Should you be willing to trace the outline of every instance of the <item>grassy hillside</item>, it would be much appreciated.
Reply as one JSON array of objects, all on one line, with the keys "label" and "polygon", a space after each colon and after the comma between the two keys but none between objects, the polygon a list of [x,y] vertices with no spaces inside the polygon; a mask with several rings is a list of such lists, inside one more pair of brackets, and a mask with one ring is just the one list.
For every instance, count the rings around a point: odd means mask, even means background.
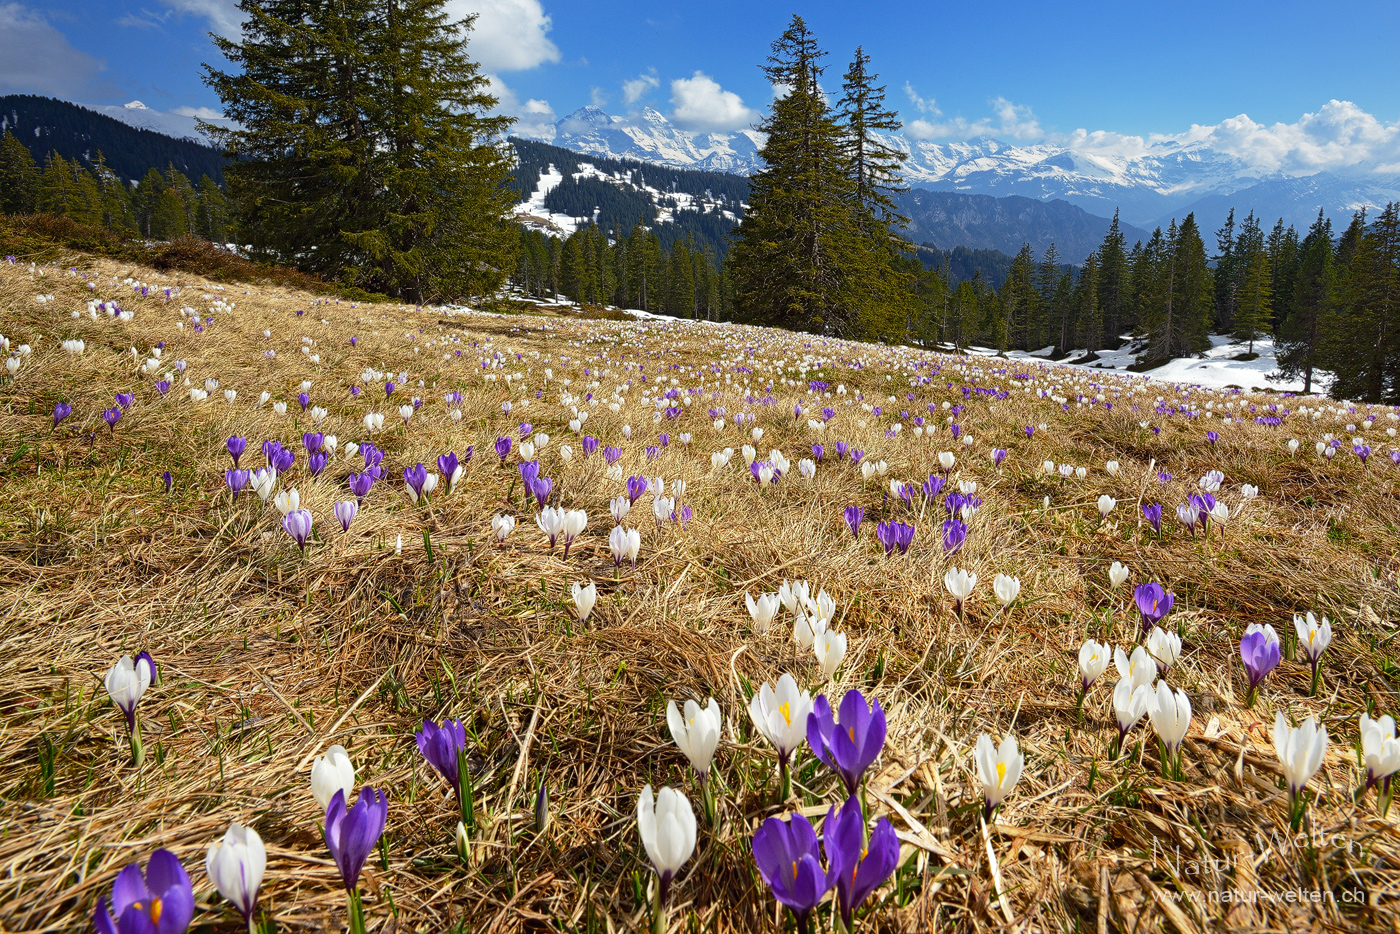
[{"label": "grassy hillside", "polygon": [[[888,715],[888,736],[865,776],[864,803],[899,834],[898,867],[860,912],[863,931],[1389,930],[1396,925],[1397,835],[1357,762],[1358,715],[1395,712],[1400,468],[1389,461],[1394,413],[1256,393],[1211,392],[1068,368],[840,342],[807,335],[700,322],[571,320],[340,301],[276,283],[224,283],[111,258],[66,256],[61,266],[0,262],[0,321],[17,369],[0,382],[0,576],[5,594],[0,686],[6,740],[0,748],[0,928],[29,931],[90,931],[94,907],[122,867],[168,848],[193,877],[197,930],[247,930],[203,874],[206,849],[235,820],[256,827],[268,849],[259,914],[282,930],[341,930],[346,894],[321,836],[326,811],[307,790],[313,758],[343,744],[361,785],[388,792],[387,833],[359,879],[370,931],[643,931],[654,878],[636,830],[637,795],[647,783],[683,789],[699,817],[696,847],[671,886],[669,932],[780,932],[788,923],[753,867],[750,838],[765,818],[801,811],[819,825],[846,793],[804,743],[793,755],[791,796],[782,801],[776,754],[746,712],[759,686],[789,672],[813,696],[859,689]],[[1116,756],[1112,664],[1076,710],[1084,639],[1132,650],[1142,631],[1131,588],[1153,582],[1176,595],[1161,625],[1184,641],[1165,681],[1191,699],[1180,777],[1161,777],[1162,755],[1145,718]],[[1304,610],[1330,616],[1334,633],[1315,697],[1303,656],[1284,657],[1248,708],[1238,640],[1252,622],[1286,631]],[[1270,729],[1278,712],[1296,722],[1317,716],[1332,738],[1310,790],[1306,835],[1292,833]],[[412,737],[425,719],[463,718],[476,817],[466,866],[454,850],[457,804]],[[804,579],[848,647],[830,679],[794,638],[794,613],[785,607],[763,632],[744,600]],[[699,785],[666,727],[667,702],[714,697],[724,716],[713,772],[716,824],[703,818]],[[243,468],[263,468],[265,440],[294,453],[276,488],[295,491],[315,524],[302,552],[273,503],[228,489],[228,437],[246,438]],[[101,683],[120,655],[149,650],[160,673],[139,704],[145,762],[133,764],[124,720]],[[1025,771],[987,824],[971,754],[980,734],[1017,737]],[[566,556],[542,534],[520,470],[522,441],[533,443],[547,504],[588,513]],[[464,466],[455,488],[412,503],[403,472],[453,451]],[[331,512],[365,462],[350,441],[382,448],[382,470],[345,533]],[[1229,520],[1186,530],[1173,511],[1215,469]],[[638,498],[621,525],[641,534],[637,565],[612,559],[610,509],[632,475]],[[944,553],[948,491],[973,482],[980,503],[956,552]],[[1324,436],[1362,439],[1371,457],[1315,455]],[[744,464],[743,445],[788,470],[764,486]],[[880,522],[913,526],[907,555],[876,542]],[[961,609],[944,583],[954,567],[978,575]],[[891,480],[919,485],[932,475],[948,484],[936,495],[892,493]],[[1004,607],[992,589],[998,573],[1018,577],[1020,593]],[[661,478],[680,522],[636,483]],[[597,605],[580,621],[574,585],[595,585]],[[1167,514],[1157,535],[1138,508],[1156,502]],[[492,530],[495,515],[519,519],[502,544]],[[329,454],[314,477],[306,443]],[[1125,585],[1109,581],[1113,561],[1131,569]],[[825,447],[808,480],[799,463]],[[844,509],[865,510],[854,536]],[[111,300],[130,320],[86,302]]]}]

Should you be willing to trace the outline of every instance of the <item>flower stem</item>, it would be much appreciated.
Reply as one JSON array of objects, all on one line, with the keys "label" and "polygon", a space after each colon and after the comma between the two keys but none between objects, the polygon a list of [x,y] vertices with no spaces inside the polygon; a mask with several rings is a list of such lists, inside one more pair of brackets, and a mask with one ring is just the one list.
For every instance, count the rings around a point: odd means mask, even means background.
[{"label": "flower stem", "polygon": [[349,926],[350,934],[365,934],[365,926],[363,905],[357,888],[348,889],[347,899]]},{"label": "flower stem", "polygon": [[779,804],[785,803],[789,798],[791,794],[791,777],[789,769],[788,762],[784,760],[780,764],[780,771],[781,779]]},{"label": "flower stem", "polygon": [[139,714],[134,714],[132,728],[130,734],[130,741],[133,765],[138,767],[142,765],[144,761],[144,748],[141,737],[140,723]]}]

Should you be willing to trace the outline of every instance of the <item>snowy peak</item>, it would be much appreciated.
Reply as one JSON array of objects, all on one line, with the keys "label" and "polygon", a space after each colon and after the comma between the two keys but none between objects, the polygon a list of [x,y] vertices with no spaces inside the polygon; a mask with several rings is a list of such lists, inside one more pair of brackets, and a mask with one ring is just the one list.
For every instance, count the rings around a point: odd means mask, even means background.
[{"label": "snowy peak", "polygon": [[627,118],[608,114],[596,106],[585,106],[565,116],[533,138],[580,152],[605,158],[640,160],[678,168],[688,168],[748,175],[762,166],[757,154],[762,136],[753,132],[692,134],[675,127],[664,114],[649,107]]},{"label": "snowy peak", "polygon": [[[1202,139],[1153,138],[1129,149],[1104,144],[1091,135],[1066,146],[1047,143],[1012,144],[990,137],[939,143],[896,135],[886,137],[887,144],[909,155],[903,171],[906,185],[927,190],[1067,201],[1093,214],[1109,218],[1118,209],[1123,220],[1148,228],[1194,209],[1204,230],[1218,226],[1229,207],[1306,227],[1320,206],[1337,219],[1361,207],[1377,208],[1400,195],[1400,172],[1376,173],[1365,166],[1355,170],[1367,174],[1346,178],[1327,173],[1302,177],[1262,173],[1249,162]],[[534,138],[594,156],[641,160],[674,167],[749,175],[763,166],[758,154],[764,137],[753,129],[724,133],[689,133],[677,127],[663,114],[650,108],[622,118],[591,106],[570,113]]]}]

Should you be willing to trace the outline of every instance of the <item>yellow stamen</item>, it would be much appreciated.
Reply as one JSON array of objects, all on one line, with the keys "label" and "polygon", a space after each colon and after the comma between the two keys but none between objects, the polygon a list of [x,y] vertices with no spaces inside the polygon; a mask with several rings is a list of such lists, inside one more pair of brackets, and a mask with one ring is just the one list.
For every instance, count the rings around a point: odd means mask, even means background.
[{"label": "yellow stamen", "polygon": [[798,875],[798,862],[793,860],[792,865],[792,869],[795,883]]},{"label": "yellow stamen", "polygon": [[854,733],[854,729],[852,726],[848,731],[850,739],[854,744],[855,738]]},{"label": "yellow stamen", "polygon": [[783,716],[787,724],[791,725],[790,707],[789,703],[785,702],[780,704],[778,709]]},{"label": "yellow stamen", "polygon": [[998,777],[997,785],[999,788],[1005,779],[1006,771],[1006,764],[1003,762],[998,762],[996,766]]},{"label": "yellow stamen", "polygon": [[151,902],[149,915],[153,924],[158,924],[163,910],[163,905],[161,899],[157,898],[153,898]]}]

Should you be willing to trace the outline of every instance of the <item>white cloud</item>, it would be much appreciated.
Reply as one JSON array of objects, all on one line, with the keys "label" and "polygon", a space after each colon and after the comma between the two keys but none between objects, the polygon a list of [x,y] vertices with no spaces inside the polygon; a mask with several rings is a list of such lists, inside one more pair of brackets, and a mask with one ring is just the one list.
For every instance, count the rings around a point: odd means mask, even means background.
[{"label": "white cloud", "polygon": [[204,120],[223,120],[224,116],[220,111],[207,107],[200,107],[180,106],[172,109],[172,113]]},{"label": "white cloud", "polygon": [[39,13],[17,3],[0,3],[0,93],[35,93],[67,98],[81,97],[93,90],[98,74],[104,70],[103,62],[73,47],[65,36]]},{"label": "white cloud", "polygon": [[547,35],[552,27],[552,20],[544,11],[539,0],[448,0],[444,8],[451,19],[460,20],[471,14],[478,14],[469,39],[469,54],[489,72],[526,70],[547,62],[559,62],[560,51]]},{"label": "white cloud", "polygon": [[910,82],[906,82],[904,86],[904,91],[916,108],[922,113],[928,114],[941,115],[941,111],[936,105],[936,101],[932,98],[924,98],[920,96]]},{"label": "white cloud", "polygon": [[591,88],[590,95],[590,101],[591,105],[600,109],[605,107],[608,101],[607,97],[601,88],[596,86]]},{"label": "white cloud", "polygon": [[744,105],[741,98],[733,92],[723,90],[715,80],[697,70],[691,78],[674,80],[671,84],[671,102],[674,109],[669,119],[681,129],[694,132],[715,131],[730,131],[746,128],[758,119],[758,113]]},{"label": "white cloud", "polygon": [[660,83],[655,68],[650,68],[647,73],[640,75],[631,80],[624,82],[622,86],[624,103],[629,106],[636,104],[652,90],[658,88]]},{"label": "white cloud", "polygon": [[[919,140],[948,139],[966,139],[989,136],[1026,142],[1043,139],[1046,134],[1029,106],[1015,104],[1002,96],[989,101],[993,114],[971,122],[962,116],[945,121],[915,119],[906,125],[906,135]],[[918,97],[911,86],[906,84],[906,92],[922,112],[941,115],[933,101]]]},{"label": "white cloud", "polygon": [[224,37],[236,37],[241,34],[243,15],[238,8],[237,0],[161,0],[165,5],[178,12],[202,17],[208,22],[212,31]]}]

